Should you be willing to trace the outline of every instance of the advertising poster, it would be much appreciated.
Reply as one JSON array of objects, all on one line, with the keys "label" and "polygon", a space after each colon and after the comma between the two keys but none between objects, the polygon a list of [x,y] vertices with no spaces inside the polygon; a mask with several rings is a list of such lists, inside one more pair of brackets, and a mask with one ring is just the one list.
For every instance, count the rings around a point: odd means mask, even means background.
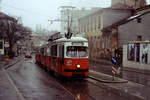
[{"label": "advertising poster", "polygon": [[142,60],[140,62],[147,64],[148,64],[148,44],[147,43],[143,43],[142,45],[141,43],[141,56],[140,60]]},{"label": "advertising poster", "polygon": [[128,60],[134,61],[135,59],[135,44],[128,44]]}]

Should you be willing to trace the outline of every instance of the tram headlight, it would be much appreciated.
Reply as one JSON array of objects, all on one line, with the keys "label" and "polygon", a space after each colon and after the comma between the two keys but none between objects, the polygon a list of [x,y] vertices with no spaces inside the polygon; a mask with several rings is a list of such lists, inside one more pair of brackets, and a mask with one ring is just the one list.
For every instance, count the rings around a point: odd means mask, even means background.
[{"label": "tram headlight", "polygon": [[80,65],[75,66],[78,68],[80,68]]}]

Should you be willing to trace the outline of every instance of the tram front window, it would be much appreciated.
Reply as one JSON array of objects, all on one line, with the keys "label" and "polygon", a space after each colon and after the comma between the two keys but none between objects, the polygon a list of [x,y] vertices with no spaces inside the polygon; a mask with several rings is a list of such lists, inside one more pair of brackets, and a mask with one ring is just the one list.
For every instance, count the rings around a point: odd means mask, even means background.
[{"label": "tram front window", "polygon": [[83,56],[83,58],[88,56],[88,48],[87,47],[79,46],[68,46],[67,49],[66,55],[69,57],[78,58],[82,58]]}]

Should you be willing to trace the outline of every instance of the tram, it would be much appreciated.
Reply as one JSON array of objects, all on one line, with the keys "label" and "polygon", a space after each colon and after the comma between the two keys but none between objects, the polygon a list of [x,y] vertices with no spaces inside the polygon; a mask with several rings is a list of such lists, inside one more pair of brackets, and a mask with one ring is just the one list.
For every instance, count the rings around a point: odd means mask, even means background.
[{"label": "tram", "polygon": [[88,76],[89,72],[88,63],[88,42],[86,38],[80,37],[71,37],[70,39],[64,38],[57,39],[53,41],[49,42],[49,43],[41,47],[40,52],[35,55],[36,62],[46,67],[47,69],[52,71],[62,76],[69,77],[84,77],[84,78]]}]

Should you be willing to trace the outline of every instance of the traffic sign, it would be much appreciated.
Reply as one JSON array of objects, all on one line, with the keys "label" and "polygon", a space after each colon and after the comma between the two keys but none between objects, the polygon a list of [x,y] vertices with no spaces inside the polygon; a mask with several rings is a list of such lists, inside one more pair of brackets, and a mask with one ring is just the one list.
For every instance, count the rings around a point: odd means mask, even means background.
[{"label": "traffic sign", "polygon": [[112,64],[116,65],[118,61],[117,58],[118,57],[112,57],[111,60]]}]

